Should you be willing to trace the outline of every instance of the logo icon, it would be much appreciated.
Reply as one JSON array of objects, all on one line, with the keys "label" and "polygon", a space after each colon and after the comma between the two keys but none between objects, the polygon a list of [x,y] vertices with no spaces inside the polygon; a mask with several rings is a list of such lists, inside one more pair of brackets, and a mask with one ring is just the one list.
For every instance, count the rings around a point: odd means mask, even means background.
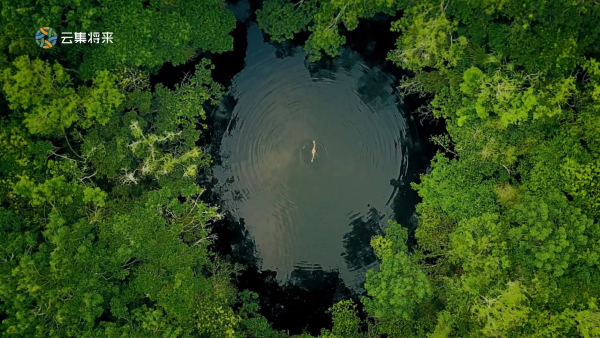
[{"label": "logo icon", "polygon": [[35,37],[37,44],[41,47],[45,49],[48,49],[54,46],[56,42],[57,38],[57,34],[56,33],[52,28],[48,27],[41,27],[37,32]]}]

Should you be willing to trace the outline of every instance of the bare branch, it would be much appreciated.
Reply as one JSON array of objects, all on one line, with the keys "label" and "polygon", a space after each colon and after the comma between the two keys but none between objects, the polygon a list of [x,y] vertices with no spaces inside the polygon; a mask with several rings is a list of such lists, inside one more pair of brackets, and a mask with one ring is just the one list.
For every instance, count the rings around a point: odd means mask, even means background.
[{"label": "bare branch", "polygon": [[200,239],[193,244],[191,245],[194,246],[198,245],[206,241],[207,241],[211,242],[217,239],[217,235],[216,234],[212,234],[210,235],[209,235]]}]

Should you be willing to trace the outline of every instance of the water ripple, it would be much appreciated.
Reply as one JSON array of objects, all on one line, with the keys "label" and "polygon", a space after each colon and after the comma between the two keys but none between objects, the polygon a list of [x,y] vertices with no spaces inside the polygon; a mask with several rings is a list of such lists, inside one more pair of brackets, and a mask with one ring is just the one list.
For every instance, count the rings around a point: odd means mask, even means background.
[{"label": "water ripple", "polygon": [[[248,40],[250,44],[246,61],[247,66],[236,78],[232,91],[238,100],[233,112],[233,121],[223,139],[221,152],[228,155],[228,163],[217,175],[221,181],[234,177],[230,190],[238,195],[231,206],[245,222],[256,242],[265,269],[277,269],[283,279],[295,269],[334,268],[349,271],[341,254],[347,251],[343,243],[357,218],[369,211],[367,205],[383,209],[394,189],[389,182],[404,173],[409,162],[405,144],[407,125],[402,113],[396,106],[392,92],[393,79],[376,69],[372,69],[361,63],[355,64],[353,68],[339,71],[307,69],[303,52],[283,59],[275,58],[273,48],[264,44],[255,27],[250,27]],[[311,152],[313,144],[317,151],[314,160]],[[357,271],[370,262],[351,268]]]}]

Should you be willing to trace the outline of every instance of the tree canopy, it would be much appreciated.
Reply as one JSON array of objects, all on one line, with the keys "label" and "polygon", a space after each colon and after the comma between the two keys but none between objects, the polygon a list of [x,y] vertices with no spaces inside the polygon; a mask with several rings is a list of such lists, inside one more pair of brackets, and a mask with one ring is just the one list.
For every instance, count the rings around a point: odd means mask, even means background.
[{"label": "tree canopy", "polygon": [[[221,0],[177,2],[169,1],[62,1],[38,2],[6,1],[0,5],[1,48],[0,103],[7,112],[0,119],[0,257],[0,332],[7,336],[36,337],[278,337],[258,312],[255,293],[238,293],[231,280],[241,268],[218,257],[207,248],[214,239],[210,226],[222,216],[218,208],[199,199],[204,189],[197,184],[197,173],[211,164],[211,158],[196,145],[205,126],[206,108],[216,103],[225,91],[211,77],[213,66],[206,58],[198,62],[194,73],[170,90],[159,83],[151,89],[148,76],[167,62],[177,65],[206,52],[223,52],[233,48],[230,32],[236,21]],[[113,32],[114,44],[66,44],[40,53],[31,36],[42,26],[51,26],[63,32]]]},{"label": "tree canopy", "polygon": [[428,102],[419,111],[429,118],[446,118],[447,134],[434,136],[431,140],[444,149],[431,161],[432,170],[413,186],[422,198],[418,211],[417,246],[407,251],[405,230],[394,223],[384,237],[373,238],[372,244],[381,259],[380,270],[367,275],[365,307],[375,324],[374,331],[400,337],[600,337],[598,268],[600,168],[599,43],[600,6],[594,2],[533,0],[529,1],[343,1],[306,0],[302,1],[267,0],[257,17],[261,27],[275,39],[288,38],[305,29],[311,34],[304,48],[314,61],[324,55],[337,56],[346,32],[356,28],[360,21],[380,13],[400,18],[390,23],[390,30],[399,33],[395,49],[389,52],[388,59],[413,74],[402,79],[398,86],[402,95],[419,95]]},{"label": "tree canopy", "polygon": [[[233,337],[280,338],[289,334],[275,331],[259,313],[260,303],[255,293],[235,289],[231,280],[241,268],[211,252],[212,224],[223,216],[217,206],[203,202],[198,177],[213,161],[197,144],[206,126],[206,110],[224,96],[224,88],[212,79],[213,63],[200,56],[232,50],[235,19],[222,0],[92,1],[75,0],[31,1],[6,0],[0,4],[0,196],[0,332],[7,336],[34,337]],[[584,0],[451,0],[265,0],[257,14],[258,25],[276,41],[286,40],[305,30],[310,33],[305,48],[311,60],[338,55],[347,33],[374,16],[391,18],[389,29],[398,35],[395,49],[389,51],[388,59],[411,74],[397,83],[401,95],[420,95],[427,104],[418,109],[424,117],[446,119],[447,131],[431,138],[441,149],[431,161],[431,171],[412,186],[420,196],[415,246],[407,246],[408,230],[392,220],[384,235],[370,240],[381,266],[367,273],[366,295],[360,302],[368,317],[361,320],[359,304],[346,300],[331,306],[332,328],[321,330],[321,338],[396,337],[600,337],[600,4]],[[114,44],[78,44],[43,50],[31,39],[37,30],[48,25],[63,32],[113,32]],[[173,87],[149,86],[149,75],[168,62],[175,65],[195,60],[195,72]]]}]

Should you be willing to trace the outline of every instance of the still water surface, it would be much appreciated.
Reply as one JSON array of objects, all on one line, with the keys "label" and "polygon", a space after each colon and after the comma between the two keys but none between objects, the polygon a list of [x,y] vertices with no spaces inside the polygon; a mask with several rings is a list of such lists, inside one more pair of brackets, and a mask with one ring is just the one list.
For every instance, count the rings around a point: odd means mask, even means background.
[{"label": "still water surface", "polygon": [[[248,47],[244,69],[234,79],[231,91],[237,100],[230,123],[221,143],[222,166],[215,167],[215,174],[226,190],[223,205],[237,217],[244,220],[256,244],[263,269],[276,270],[279,281],[287,280],[294,270],[337,269],[348,286],[356,287],[364,277],[364,271],[377,263],[368,246],[370,236],[380,233],[386,219],[391,217],[391,200],[396,192],[389,180],[404,179],[411,147],[404,113],[399,110],[392,88],[395,80],[378,69],[366,67],[356,53],[346,50],[342,56],[325,67],[309,63],[301,50],[297,50],[290,56],[276,57],[276,48],[265,42],[258,26],[252,23],[248,31]],[[356,224],[365,224],[368,218],[370,230],[362,231]],[[311,150],[317,150],[313,161]]]}]

